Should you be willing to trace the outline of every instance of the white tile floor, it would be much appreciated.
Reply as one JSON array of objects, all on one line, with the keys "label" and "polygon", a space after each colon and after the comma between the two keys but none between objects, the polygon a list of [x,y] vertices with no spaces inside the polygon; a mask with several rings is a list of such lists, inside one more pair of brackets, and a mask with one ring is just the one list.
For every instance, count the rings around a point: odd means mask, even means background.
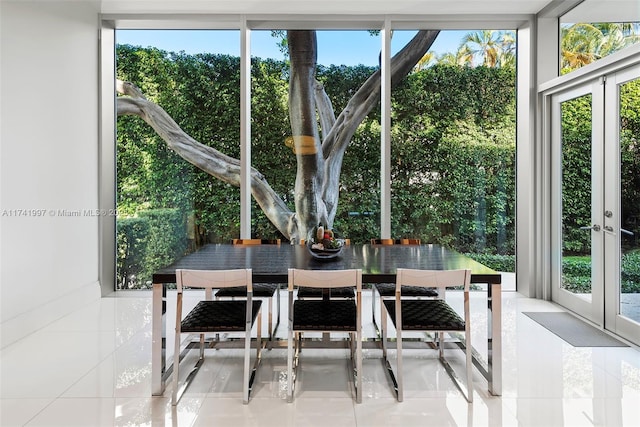
[{"label": "white tile floor", "polygon": [[[574,348],[524,315],[521,311],[553,311],[561,309],[547,302],[525,298],[514,292],[503,293],[503,393],[500,397],[488,395],[486,381],[478,374],[475,379],[475,401],[468,405],[435,358],[434,351],[418,350],[405,353],[405,402],[397,403],[380,360],[381,350],[366,349],[363,373],[363,404],[355,404],[347,374],[346,352],[342,350],[303,350],[295,403],[287,404],[285,396],[286,349],[265,350],[250,404],[241,403],[240,360],[238,350],[209,351],[207,361],[177,407],[170,405],[170,385],[164,397],[151,397],[150,373],[151,339],[151,293],[139,292],[104,298],[56,322],[0,352],[1,382],[1,426],[201,426],[386,426],[640,426],[640,353],[637,348]],[[475,292],[472,298],[474,345],[481,353],[486,352],[486,312],[483,292]],[[365,333],[372,335],[374,329],[367,323]],[[371,307],[368,292],[363,308]],[[284,337],[287,329],[282,326],[278,335]],[[367,322],[370,318],[370,309],[363,316]],[[451,295],[454,304],[459,296]]]}]

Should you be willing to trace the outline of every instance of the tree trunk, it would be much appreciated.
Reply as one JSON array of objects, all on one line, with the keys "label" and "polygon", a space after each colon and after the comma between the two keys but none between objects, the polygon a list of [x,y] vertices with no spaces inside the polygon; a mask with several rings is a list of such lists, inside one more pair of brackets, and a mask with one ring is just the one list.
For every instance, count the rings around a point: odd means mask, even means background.
[{"label": "tree trunk", "polygon": [[312,31],[288,31],[288,41],[290,60],[289,100],[289,112],[292,131],[293,147],[297,162],[297,170],[295,188],[295,200],[296,216],[298,223],[298,236],[290,236],[295,240],[307,237],[309,231],[320,221],[326,222],[321,196],[323,160],[315,112],[315,79],[317,48],[316,33]]}]

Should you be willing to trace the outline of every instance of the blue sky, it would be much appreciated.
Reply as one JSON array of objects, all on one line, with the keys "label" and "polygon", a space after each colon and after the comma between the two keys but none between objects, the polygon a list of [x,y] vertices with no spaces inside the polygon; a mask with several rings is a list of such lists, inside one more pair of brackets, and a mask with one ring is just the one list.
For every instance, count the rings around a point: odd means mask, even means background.
[{"label": "blue sky", "polygon": [[[203,53],[229,54],[239,56],[239,31],[175,30],[117,30],[116,35],[116,43],[138,45],[144,47],[152,46],[170,52],[178,52],[183,51],[188,54]],[[380,48],[380,38],[363,31],[318,31],[318,63],[325,65],[377,65]],[[281,59],[283,55],[279,50],[276,39],[272,37],[270,31],[253,31],[251,35],[252,56]],[[457,51],[463,36],[473,30],[457,31],[448,30],[440,33],[431,50],[439,54]],[[402,48],[415,33],[414,31],[395,31],[392,40],[392,54]]]}]

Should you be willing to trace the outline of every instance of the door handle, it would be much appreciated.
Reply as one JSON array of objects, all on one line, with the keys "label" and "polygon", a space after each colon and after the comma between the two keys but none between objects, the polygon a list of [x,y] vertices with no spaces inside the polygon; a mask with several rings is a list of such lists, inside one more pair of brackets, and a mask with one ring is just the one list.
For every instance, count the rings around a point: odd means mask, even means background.
[{"label": "door handle", "polygon": [[599,225],[595,224],[591,226],[584,226],[579,228],[582,230],[591,230],[596,231],[596,232],[601,230],[601,228]]},{"label": "door handle", "polygon": [[[632,236],[634,236],[634,233],[628,230],[621,228],[620,229],[621,233]],[[614,230],[613,227],[609,226],[605,226],[604,229],[605,231],[612,232],[613,234]]]}]

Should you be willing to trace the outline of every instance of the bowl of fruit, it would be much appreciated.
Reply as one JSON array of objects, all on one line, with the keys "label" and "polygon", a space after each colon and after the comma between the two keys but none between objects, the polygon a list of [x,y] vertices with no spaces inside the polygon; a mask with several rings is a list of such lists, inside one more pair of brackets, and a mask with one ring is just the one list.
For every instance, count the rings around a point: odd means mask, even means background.
[{"label": "bowl of fruit", "polygon": [[319,225],[312,232],[310,237],[307,242],[307,247],[310,253],[314,258],[322,260],[329,260],[337,258],[342,251],[345,241],[335,237],[334,232]]}]

